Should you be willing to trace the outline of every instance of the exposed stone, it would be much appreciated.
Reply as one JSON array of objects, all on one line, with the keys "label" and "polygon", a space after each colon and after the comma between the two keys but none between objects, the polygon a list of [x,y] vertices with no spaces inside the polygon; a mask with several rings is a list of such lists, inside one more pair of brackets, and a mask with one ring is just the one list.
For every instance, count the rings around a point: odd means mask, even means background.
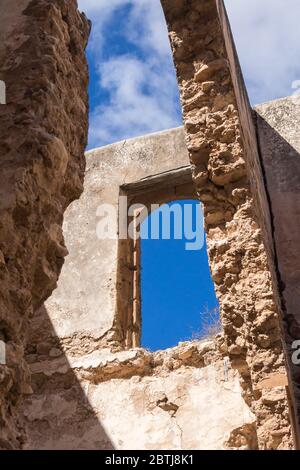
[{"label": "exposed stone", "polygon": [[[206,228],[209,259],[219,301],[228,351],[233,366],[239,369],[245,399],[257,416],[258,438],[258,447],[264,449],[278,448],[284,444],[292,447],[289,418],[283,412],[289,405],[285,395],[285,406],[272,407],[272,421],[268,412],[259,413],[264,407],[259,396],[252,391],[260,381],[266,379],[273,373],[285,369],[278,311],[279,307],[272,283],[273,265],[263,242],[265,235],[265,219],[271,220],[265,209],[267,203],[261,170],[257,161],[259,157],[254,125],[236,56],[222,0],[183,0],[178,8],[174,9],[172,0],[161,0],[167,21],[180,90],[187,145],[198,195],[203,202]],[[266,423],[269,433],[281,426],[288,432],[269,440],[265,431]],[[262,299],[268,302],[267,310],[255,307]],[[207,93],[207,80],[214,83],[211,93]],[[258,334],[257,327],[263,324],[263,330]],[[238,434],[240,442],[248,441]],[[229,441],[235,442],[235,432]]]},{"label": "exposed stone", "polygon": [[226,448],[233,450],[238,448],[240,450],[257,450],[258,448],[257,436],[254,423],[248,423],[232,431],[228,440],[226,443]]},{"label": "exposed stone", "polygon": [[[30,390],[28,368],[23,358],[28,323],[34,312],[53,291],[67,251],[64,245],[61,227],[64,210],[81,193],[85,166],[84,152],[87,135],[87,66],[84,52],[89,32],[89,25],[84,15],[78,13],[76,0],[2,0],[0,8],[0,79],[6,83],[7,105],[0,105],[1,176],[0,191],[0,275],[1,279],[0,300],[0,328],[5,336],[7,356],[7,366],[0,365],[0,372],[3,376],[0,401],[0,449],[20,448],[26,438],[24,431],[17,417],[16,409],[22,395]],[[48,346],[39,344],[40,352],[48,353]]]},{"label": "exposed stone", "polygon": [[[0,77],[7,85],[8,104],[0,107],[1,168],[0,211],[0,340],[5,343],[7,364],[0,364],[0,449],[289,449],[293,447],[291,427],[297,437],[297,414],[299,410],[299,368],[290,366],[283,353],[291,353],[292,340],[299,336],[298,270],[294,270],[294,259],[298,259],[298,210],[295,195],[299,192],[297,111],[295,99],[263,105],[259,111],[265,120],[257,116],[255,129],[222,0],[162,0],[168,24],[180,89],[185,125],[185,145],[182,128],[123,142],[89,152],[84,194],[65,211],[64,232],[69,254],[56,290],[50,298],[67,252],[61,228],[64,210],[81,193],[85,162],[83,156],[87,132],[87,69],[84,53],[90,27],[85,17],[77,11],[76,0],[3,0],[1,6]],[[166,350],[152,353],[139,347],[141,334],[140,250],[136,231],[132,240],[119,239],[120,194],[127,196],[129,203],[142,202],[148,210],[151,204],[197,196],[203,203],[210,267],[221,309],[224,332],[204,341],[188,341]],[[113,238],[99,240],[97,221],[99,203],[108,203],[115,207]],[[138,221],[140,211],[125,223]],[[288,238],[285,230],[294,219]],[[279,316],[284,319],[285,337]]]}]

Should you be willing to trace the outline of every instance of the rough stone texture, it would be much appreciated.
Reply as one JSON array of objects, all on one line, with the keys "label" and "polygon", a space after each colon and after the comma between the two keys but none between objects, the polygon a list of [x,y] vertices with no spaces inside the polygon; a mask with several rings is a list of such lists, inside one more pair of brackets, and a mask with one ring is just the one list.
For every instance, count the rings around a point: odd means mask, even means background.
[{"label": "rough stone texture", "polygon": [[78,12],[76,0],[2,0],[0,7],[0,79],[6,83],[7,95],[7,105],[0,105],[0,170],[1,174],[0,193],[0,338],[6,342],[7,365],[0,365],[0,449],[18,448],[23,444],[25,437],[23,429],[16,415],[16,409],[22,395],[31,392],[28,377],[28,369],[23,359],[28,323],[34,312],[51,293],[54,288],[67,251],[64,245],[61,227],[64,210],[81,192],[85,166],[84,151],[87,133],[87,67],[84,52],[89,32],[89,24],[84,16]]},{"label": "rough stone texture", "polygon": [[[300,122],[300,96],[296,95],[291,97],[260,105],[256,109],[257,127],[263,166],[270,203],[272,215],[279,286],[283,306],[285,333],[285,337],[290,359],[294,351],[292,347],[293,342],[300,339],[300,315],[299,311],[300,295],[300,270],[298,261],[300,257],[299,235],[300,231],[300,144],[299,130]],[[300,367],[295,364],[291,364],[298,419],[298,431],[299,433],[300,410]]]},{"label": "rough stone texture", "polygon": [[[286,384],[299,385],[299,369],[286,367],[278,313],[283,315],[288,353],[299,331],[298,306],[298,272],[292,268],[293,257],[298,256],[297,233],[298,152],[298,142],[294,102],[287,101],[261,106],[257,125],[259,145],[223,4],[221,0],[162,0],[168,22],[181,93],[185,124],[186,147],[182,128],[123,142],[89,152],[84,195],[67,210],[64,227],[69,255],[57,288],[50,299],[42,305],[54,288],[66,253],[61,228],[64,209],[81,193],[84,168],[83,150],[86,142],[87,74],[84,53],[89,27],[85,17],[78,13],[75,0],[10,0],[1,2],[0,80],[6,81],[8,105],[0,108],[1,166],[0,249],[0,340],[6,342],[7,366],[0,365],[0,448],[53,449],[142,449],[284,449],[293,447]],[[196,194],[191,175],[204,206],[210,264],[221,308],[225,333],[208,342],[192,342],[152,354],[139,348],[140,322],[136,241],[118,240],[118,211],[114,215],[114,239],[98,240],[96,232],[99,221],[98,205],[108,202],[119,210],[119,195],[127,195],[130,202],[164,202]],[[25,393],[29,396],[18,409],[20,399]],[[32,375],[31,386],[28,379],[29,368]],[[286,223],[291,225],[286,237]],[[287,154],[289,171],[286,175]]]},{"label": "rough stone texture", "polygon": [[[232,371],[227,360],[227,349],[222,337],[207,343],[188,343],[172,349],[151,354],[143,349],[131,348],[135,341],[130,341],[133,327],[134,276],[131,241],[114,238],[106,240],[97,238],[97,207],[102,203],[119,204],[119,193],[128,194],[129,200],[143,203],[168,201],[194,194],[194,189],[182,127],[94,150],[87,153],[87,166],[84,191],[80,199],[72,204],[65,213],[64,234],[69,252],[56,289],[31,321],[30,333],[26,356],[31,369],[33,393],[24,404],[21,414],[28,429],[28,449],[50,448],[120,449],[241,448],[257,448],[255,419],[242,397],[237,371]],[[117,222],[117,212],[111,218]]]},{"label": "rough stone texture", "polygon": [[186,139],[196,187],[204,208],[210,264],[220,306],[230,359],[233,367],[239,370],[245,399],[257,417],[257,436],[259,449],[271,449],[288,448],[292,445],[287,396],[283,390],[278,401],[274,392],[271,400],[264,400],[265,384],[287,384],[286,367],[284,358],[276,295],[274,296],[270,263],[263,242],[264,219],[269,217],[263,188],[254,128],[245,92],[241,87],[240,74],[222,1],[214,0],[162,0],[169,30],[182,101]]},{"label": "rough stone texture", "polygon": [[[251,197],[235,214],[236,226],[242,231],[251,230],[254,254],[261,253],[257,259],[236,245],[236,233],[227,222],[225,236],[231,235],[228,240],[223,238],[224,225],[208,227],[208,235],[216,234],[212,241],[221,250],[231,244],[234,249],[221,265],[223,270],[234,267],[235,259],[242,263],[242,273],[235,277],[236,286],[214,280],[222,303],[225,287],[229,289],[225,298],[231,309],[225,325],[225,339],[221,337],[207,349],[205,345],[190,343],[165,351],[152,354],[142,349],[123,349],[132,345],[127,343],[127,333],[132,326],[125,313],[132,307],[133,286],[125,275],[132,271],[130,262],[125,271],[120,269],[125,240],[99,240],[96,233],[98,220],[97,209],[100,203],[112,203],[118,207],[120,193],[143,203],[172,200],[191,190],[191,177],[187,172],[188,155],[182,127],[173,130],[123,142],[88,152],[84,194],[66,212],[64,233],[69,253],[56,290],[31,322],[30,339],[26,353],[31,368],[34,394],[26,401],[22,410],[29,432],[26,448],[34,449],[43,448],[129,449],[136,448],[286,448],[290,447],[290,428],[285,386],[286,378],[281,356],[276,358],[276,348],[270,354],[276,320],[270,293],[264,298],[264,281],[271,285],[264,252],[254,242],[261,241],[259,229],[254,220]],[[267,342],[263,351],[250,344],[258,338]],[[231,377],[226,392],[218,385],[227,374]],[[188,431],[192,421],[199,431],[196,441]],[[184,401],[179,400],[182,383],[194,383],[193,387],[184,389]],[[211,261],[213,277],[220,255],[217,251]],[[227,334],[240,325],[239,333],[230,341]],[[247,333],[247,328],[256,328],[260,337]],[[247,232],[243,234],[248,251],[250,243]],[[160,390],[161,396],[154,407],[153,398]],[[243,356],[238,348],[244,344],[247,351]],[[246,182],[242,181],[242,190],[250,191]],[[262,360],[262,370],[257,367],[255,359]],[[240,317],[245,318],[245,324],[241,329]],[[203,381],[203,372],[212,378]],[[257,357],[250,356],[249,350],[258,353]],[[245,307],[253,316],[244,315]],[[253,396],[248,389],[254,385]],[[175,415],[180,417],[180,421],[173,420]],[[247,265],[250,257],[251,273]],[[211,182],[206,186],[211,192]],[[243,394],[237,384],[242,384]],[[183,430],[181,437],[178,426]]]},{"label": "rough stone texture", "polygon": [[[139,449],[225,449],[229,448],[256,449],[257,444],[253,430],[255,418],[242,398],[237,372],[228,367],[226,359],[220,351],[222,336],[216,341],[184,343],[175,348],[151,354],[141,349],[133,349],[119,352],[106,348],[84,356],[68,355],[68,365],[64,357],[37,362],[31,365],[34,393],[24,404],[24,413],[27,422],[28,434],[27,449],[106,449],[113,448],[126,450]],[[65,381],[68,374],[74,374],[84,390],[87,400],[83,401],[75,381]]]}]

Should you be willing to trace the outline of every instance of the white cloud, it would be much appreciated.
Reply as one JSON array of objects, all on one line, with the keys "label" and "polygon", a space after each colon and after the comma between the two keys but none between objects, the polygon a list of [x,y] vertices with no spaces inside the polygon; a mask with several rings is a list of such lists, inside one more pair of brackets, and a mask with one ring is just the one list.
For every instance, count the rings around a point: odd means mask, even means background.
[{"label": "white cloud", "polygon": [[177,98],[174,92],[175,81],[172,71],[162,70],[154,63],[141,61],[129,55],[112,58],[101,66],[101,87],[110,93],[110,99],[108,103],[97,107],[92,115],[90,133],[91,142],[100,142],[104,144],[172,127],[177,121],[176,108],[174,104]]},{"label": "white cloud", "polygon": [[102,46],[103,44],[103,29],[105,25],[110,20],[120,7],[131,6],[131,12],[128,18],[127,28],[123,32],[135,43],[148,48],[156,50],[160,54],[169,54],[170,48],[167,33],[167,29],[159,0],[78,0],[79,8],[86,13],[93,23],[93,38],[97,37],[97,44],[100,37],[102,38]]},{"label": "white cloud", "polygon": [[[79,0],[79,5],[93,21],[93,31],[91,48],[98,72],[99,87],[109,95],[108,101],[98,106],[91,114],[90,145],[98,146],[142,134],[179,125],[177,86],[173,67],[165,22],[159,0]],[[300,29],[298,25],[300,14],[300,0],[225,0],[250,97],[253,104],[292,94],[292,81],[300,79],[300,70],[298,49],[300,42]],[[107,60],[107,53],[110,49],[110,36],[108,26],[117,24],[120,7],[130,6],[127,21],[119,21],[122,26],[122,35],[134,46],[137,53],[112,55]],[[104,61],[103,56],[104,47],[106,52]]]},{"label": "white cloud", "polygon": [[101,50],[104,44],[105,40],[103,36],[103,29],[105,25],[112,17],[115,11],[126,3],[126,0],[78,0],[78,5],[80,10],[83,11],[92,22],[92,30],[91,41],[93,42],[92,46],[97,49],[97,53],[101,55]]},{"label": "white cloud", "polygon": [[299,19],[300,15],[300,0],[225,0],[243,71],[252,103],[255,104],[285,96],[291,95],[293,91],[291,87],[293,81],[300,78],[300,63],[299,59],[300,37]]},{"label": "white cloud", "polygon": [[133,41],[143,47],[145,51],[152,49],[159,55],[170,56],[170,47],[166,23],[162,11],[159,0],[132,0],[133,7],[130,19],[128,24],[127,35]]},{"label": "white cloud", "polygon": [[[93,22],[93,32],[90,46],[98,73],[99,87],[109,95],[108,102],[98,105],[91,114],[89,146],[95,146],[104,145],[124,139],[180,125],[180,117],[178,111],[178,90],[165,21],[159,0],[79,0],[79,6]],[[116,23],[115,19],[120,12],[120,7],[130,6],[127,22],[122,22],[122,35],[135,47],[136,53],[113,55],[104,61],[103,56],[104,47],[109,51],[110,43],[110,38],[105,27]]]}]

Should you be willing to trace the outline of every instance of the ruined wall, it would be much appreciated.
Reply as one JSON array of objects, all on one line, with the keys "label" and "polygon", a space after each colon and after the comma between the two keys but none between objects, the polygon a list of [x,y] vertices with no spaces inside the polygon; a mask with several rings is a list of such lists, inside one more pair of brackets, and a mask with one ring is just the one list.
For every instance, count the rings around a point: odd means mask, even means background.
[{"label": "ruined wall", "polygon": [[[255,418],[243,400],[237,373],[224,363],[223,355],[213,341],[185,343],[175,348],[151,354],[141,348],[118,352],[105,348],[83,356],[73,356],[68,353],[69,373],[64,357],[38,363],[32,366],[34,387],[37,391],[25,404],[23,412],[27,420],[28,438],[26,449],[117,449],[122,450],[187,449],[199,449],[208,450],[233,448],[256,449]],[[80,383],[86,397],[85,402],[75,382],[70,381],[70,369]]]},{"label": "ruined wall", "polygon": [[[273,213],[279,214],[275,224],[271,223],[255,130],[222,3],[216,0],[163,0],[178,74],[184,114],[187,149],[180,129],[132,140],[89,152],[84,195],[67,210],[64,225],[67,246],[70,252],[57,288],[49,300],[42,304],[54,289],[66,252],[61,231],[63,212],[71,201],[81,195],[84,167],[83,150],[86,142],[87,74],[84,51],[90,26],[71,0],[8,0],[1,3],[0,79],[7,83],[7,106],[0,106],[1,167],[0,252],[1,289],[0,294],[0,339],[6,343],[7,366],[0,365],[2,394],[0,400],[0,448],[53,449],[107,449],[111,448],[206,449],[281,449],[293,446],[287,400],[287,380],[278,315],[282,301],[276,290],[277,268],[281,266],[282,280],[290,285],[281,291],[289,312],[297,308],[293,302],[297,295],[296,275],[283,263],[282,244],[283,217],[274,186],[283,169],[276,173],[269,160],[271,136],[264,123],[258,128],[261,152],[265,153],[264,170],[270,168],[268,193],[274,195]],[[99,219],[98,204],[107,202],[116,208],[115,222],[118,218],[119,196],[138,183],[144,185],[146,180],[179,172],[180,178],[187,175],[189,157],[198,194],[204,205],[210,265],[221,307],[225,335],[208,342],[191,342],[166,351],[151,353],[139,348],[128,348],[127,332],[136,325],[129,322],[134,264],[117,237],[118,228],[116,223],[113,239],[99,241],[96,232]],[[165,187],[161,197],[172,199],[185,192],[173,179],[166,196]],[[287,135],[277,122],[277,114],[265,107],[261,109],[275,128]],[[297,319],[286,323],[292,338],[298,334]],[[299,211],[289,195],[288,204],[294,215]],[[17,413],[17,406],[23,393],[29,395]],[[274,225],[277,229],[275,250],[272,245]],[[293,231],[293,246],[296,251],[297,226]],[[272,266],[276,251],[278,256],[279,266]],[[295,132],[290,140],[298,146]],[[279,107],[281,116],[288,109]],[[28,379],[29,369],[32,375],[31,385]]]},{"label": "ruined wall", "polygon": [[[259,449],[271,449],[292,446],[286,389],[287,379],[276,296],[273,290],[270,259],[263,243],[263,234],[270,229],[264,225],[269,215],[258,156],[256,137],[246,94],[243,85],[222,1],[213,0],[161,0],[168,25],[180,90],[184,120],[186,139],[195,182],[199,197],[204,204],[208,249],[212,274],[220,304],[225,334],[232,366],[240,372],[245,399],[257,417],[257,436]],[[266,383],[271,387],[271,391],[265,389]]]},{"label": "ruined wall", "polygon": [[7,93],[7,105],[0,105],[0,274],[1,278],[0,299],[0,339],[6,343],[6,365],[0,365],[0,449],[18,448],[23,445],[25,438],[23,426],[17,418],[16,409],[22,395],[31,392],[28,369],[23,358],[28,324],[35,311],[50,294],[54,288],[67,251],[64,245],[61,228],[64,210],[81,193],[85,164],[83,152],[86,144],[88,107],[87,100],[87,66],[84,52],[89,32],[89,25],[85,17],[78,12],[76,0],[2,0],[0,7],[0,80],[5,81]]},{"label": "ruined wall", "polygon": [[[91,351],[112,341],[123,341],[127,331],[121,331],[120,321],[115,325],[116,314],[118,316],[118,296],[122,287],[118,283],[118,259],[122,244],[118,239],[119,197],[122,193],[121,186],[132,183],[153,175],[166,172],[189,165],[187,150],[182,136],[184,132],[180,129],[163,132],[122,142],[87,152],[87,166],[83,193],[80,199],[71,205],[66,212],[64,223],[65,238],[69,253],[61,273],[58,287],[43,307],[48,311],[54,328],[61,342],[73,348],[78,344],[79,350]],[[104,239],[97,235],[98,225],[106,214],[100,210],[109,204],[108,210],[111,216],[110,234]],[[129,260],[124,260],[128,265],[124,277],[133,272]],[[121,308],[130,299],[123,298],[121,304]],[[174,191],[170,198],[177,199]],[[190,186],[192,181],[190,176]]]},{"label": "ruined wall", "polygon": [[[262,239],[254,218],[251,198],[239,209],[234,219],[241,231],[252,230],[255,253],[262,253],[250,260],[251,272],[246,268],[249,256],[243,261],[244,240],[236,249],[236,234],[227,222],[226,227],[232,235],[228,239],[222,223],[211,232],[208,224],[208,235],[216,234],[213,243],[221,248],[232,245],[230,263],[220,266],[231,271],[236,255],[243,268],[243,274],[235,277],[236,286],[216,282],[219,295],[228,290],[226,299],[232,308],[230,317],[225,318],[225,339],[221,334],[214,341],[185,343],[169,350],[151,353],[139,348],[129,348],[126,339],[131,327],[126,311],[132,309],[134,292],[127,277],[135,271],[131,256],[123,258],[123,240],[117,240],[120,194],[130,194],[129,200],[142,202],[175,199],[181,195],[181,188],[191,190],[191,175],[188,171],[188,155],[182,127],[173,130],[126,141],[88,152],[84,194],[67,209],[64,224],[64,233],[69,253],[56,290],[31,321],[27,357],[31,369],[33,393],[26,400],[20,414],[24,418],[28,432],[27,449],[112,449],[223,449],[289,448],[292,442],[286,438],[290,430],[282,356],[273,361],[268,360],[269,350],[266,346],[264,355],[252,346],[264,363],[257,382],[255,358],[248,351],[242,359],[238,349],[240,341],[259,341],[263,338],[272,345],[273,328],[268,329],[270,320],[276,321],[271,294],[263,296],[264,278],[271,285],[270,276],[267,272],[265,253],[257,251],[255,242]],[[115,237],[104,240],[97,237],[97,225],[100,219],[99,204],[110,203],[116,210],[113,214]],[[246,306],[252,314],[253,325],[245,325],[231,341],[227,340]],[[281,111],[281,119],[298,121],[275,102],[260,107],[271,116],[276,115],[278,106]],[[275,141],[272,133],[265,134],[265,125],[257,125],[263,145],[268,148]],[[289,134],[284,125],[282,135],[292,143],[296,135],[291,126]],[[219,259],[218,252],[211,262],[213,276]],[[120,258],[125,265],[120,277]],[[213,183],[206,181],[207,194]],[[248,328],[256,328],[251,334],[245,335]],[[247,183],[242,188],[233,187],[249,191]],[[265,274],[261,275],[262,266],[266,269]]]},{"label": "ruined wall", "polygon": [[[299,136],[300,114],[300,98],[298,94],[290,97],[260,105],[255,108],[258,135],[264,173],[270,203],[272,218],[272,224],[274,233],[276,266],[279,284],[279,292],[282,300],[285,340],[288,351],[288,357],[292,358],[298,346],[293,347],[294,341],[300,341],[300,316],[299,312],[300,292],[300,276],[299,263],[300,255],[299,238],[300,228],[299,224],[300,204],[299,194],[300,188],[300,140]],[[298,421],[298,434],[300,421],[300,367],[297,354],[295,360],[291,362],[293,390],[295,395],[295,405]]]},{"label": "ruined wall", "polygon": [[[186,343],[168,350],[152,353],[139,348],[128,348],[127,338],[132,326],[128,318],[133,312],[134,287],[131,281],[135,269],[131,250],[123,252],[128,240],[118,240],[119,195],[137,191],[136,202],[173,200],[194,190],[182,127],[173,130],[126,141],[88,152],[84,193],[67,209],[64,224],[64,235],[69,252],[56,289],[31,322],[30,335],[27,351],[27,360],[30,364],[33,392],[26,400],[20,414],[24,418],[28,432],[27,449],[111,449],[188,449],[257,448],[255,417],[243,399],[237,372],[230,367],[222,335],[214,341]],[[117,210],[111,213],[114,235],[107,240],[97,237],[97,228],[100,218],[99,205],[110,203]]]}]

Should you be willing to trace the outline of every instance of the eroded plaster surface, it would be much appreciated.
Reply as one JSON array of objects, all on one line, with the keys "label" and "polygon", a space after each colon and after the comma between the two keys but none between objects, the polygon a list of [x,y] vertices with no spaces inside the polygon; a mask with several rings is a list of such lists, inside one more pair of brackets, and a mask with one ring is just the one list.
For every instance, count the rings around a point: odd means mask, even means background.
[{"label": "eroded plaster surface", "polygon": [[231,369],[224,349],[223,340],[220,336],[217,341],[208,341],[185,343],[169,350],[152,353],[139,349],[115,352],[107,348],[82,356],[64,355],[55,359],[38,362],[31,367],[35,393],[25,401],[23,410],[28,431],[27,449],[121,449],[125,450],[142,449],[224,449],[231,448],[254,449],[258,446],[255,437],[255,417],[243,400],[237,372]]}]

